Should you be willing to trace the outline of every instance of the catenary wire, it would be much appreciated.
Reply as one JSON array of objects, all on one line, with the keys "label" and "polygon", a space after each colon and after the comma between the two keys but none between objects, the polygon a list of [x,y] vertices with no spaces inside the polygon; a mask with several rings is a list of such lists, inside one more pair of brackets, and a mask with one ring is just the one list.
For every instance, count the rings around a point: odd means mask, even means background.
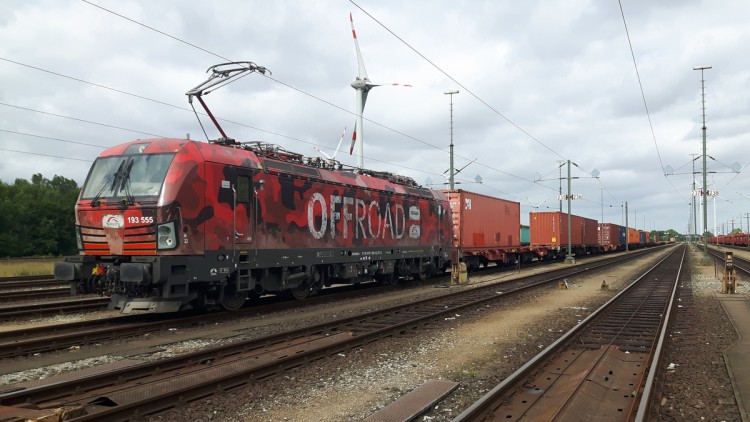
[{"label": "catenary wire", "polygon": [[5,151],[16,153],[33,155],[40,156],[55,158],[70,160],[80,161],[87,162],[91,162],[94,160],[83,159],[53,155],[34,152],[22,151],[4,148],[0,148],[0,150]]},{"label": "catenary wire", "polygon": [[448,73],[394,32],[362,7],[352,0],[350,2],[393,36],[445,76],[454,82],[482,104],[524,134],[557,156],[564,159],[562,155],[547,145],[500,112]]},{"label": "catenary wire", "polygon": [[664,170],[664,165],[662,160],[649,110],[635,56],[622,4],[621,0],[618,0],[619,7],[630,52],[640,91],[649,125],[659,162],[661,171],[664,177],[670,185],[675,191],[679,197],[683,197],[679,190],[674,186]]},{"label": "catenary wire", "polygon": [[[119,17],[177,41],[224,60],[231,62],[232,60],[226,57],[162,31],[146,24],[137,21],[86,0],[81,0],[86,3]],[[329,101],[279,80],[269,75],[259,74],[262,76],[305,95],[338,109],[356,116],[356,113],[350,111]],[[390,131],[441,151],[446,152],[448,151],[441,147],[429,143],[385,125],[362,116],[367,121]],[[522,128],[511,121],[477,96],[472,93],[476,98],[510,123],[533,139],[536,139]],[[508,173],[487,165],[477,162],[477,164],[482,165],[487,168],[505,175],[512,177],[531,183],[536,183],[526,178]],[[537,141],[559,157],[560,155],[538,140]],[[455,157],[469,160],[471,159],[454,153]],[[446,74],[450,78],[455,81],[453,78]]]},{"label": "catenary wire", "polygon": [[[116,13],[103,8],[99,6],[84,0],[87,3],[96,7],[114,14],[120,17],[136,23],[161,34],[169,37],[184,43],[200,50],[214,55],[218,57],[222,57],[215,54],[194,44],[187,42],[151,27],[135,21],[122,15]],[[525,131],[496,110],[490,106],[475,94],[462,85],[458,84],[460,85],[487,106],[516,127],[523,132],[547,148],[554,153],[558,155],[555,151],[552,150],[540,141]],[[125,94],[152,101],[169,106],[174,107],[181,109],[185,109],[184,108],[167,103],[123,91],[102,85],[93,83],[91,84],[105,89],[108,89]],[[536,183],[535,182],[522,177],[517,176],[492,167],[485,165],[481,163],[477,163],[477,164],[494,171],[532,183]],[[273,78],[269,78],[275,81],[305,94],[322,101],[326,102],[326,101],[312,95],[303,91],[290,86],[290,85],[284,83]],[[445,150],[438,147],[398,131],[393,130],[397,133],[428,145],[440,150]],[[390,128],[377,122],[375,122],[369,119],[365,119],[372,123],[383,127],[387,129],[394,130]],[[335,105],[331,103],[327,102],[327,103],[350,113],[349,111]],[[87,82],[80,79],[74,78],[70,78],[82,82]],[[31,66],[29,66],[35,69],[45,71],[45,70]],[[54,72],[49,72],[61,76],[65,77],[65,75],[58,74]],[[294,138],[288,137],[286,138],[294,139],[298,141],[305,142]],[[553,189],[546,186],[540,185],[549,189]],[[429,61],[426,57],[422,56],[424,59]],[[263,130],[257,128],[251,127],[257,130]],[[446,74],[450,78],[455,81],[453,78]],[[441,72],[446,73],[442,71],[443,70],[438,68]],[[279,134],[273,133],[276,135],[283,136]],[[409,168],[402,166],[398,166],[404,168]],[[356,3],[355,6],[360,7]],[[397,35],[393,34],[394,36],[399,37]],[[239,124],[243,126],[248,126],[246,125]],[[384,162],[379,160],[374,160],[377,161]],[[237,122],[231,122],[237,124]],[[411,170],[417,170],[416,168]],[[13,62],[18,64],[18,62]],[[223,119],[221,120],[227,121]]]}]

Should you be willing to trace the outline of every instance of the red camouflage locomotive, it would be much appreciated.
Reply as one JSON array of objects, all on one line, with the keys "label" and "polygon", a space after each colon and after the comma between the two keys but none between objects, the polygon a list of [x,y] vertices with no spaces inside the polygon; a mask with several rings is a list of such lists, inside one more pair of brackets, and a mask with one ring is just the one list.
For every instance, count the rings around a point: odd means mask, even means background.
[{"label": "red camouflage locomotive", "polygon": [[80,254],[55,265],[55,279],[74,281],[73,290],[112,295],[111,308],[157,312],[170,312],[193,307],[219,307],[229,310],[239,309],[250,295],[285,292],[300,299],[334,283],[356,283],[373,279],[392,283],[403,277],[425,278],[449,265],[451,222],[448,203],[440,192],[420,187],[409,178],[359,169],[345,169],[335,162],[302,156],[267,143],[239,143],[227,136],[201,97],[227,84],[230,79],[249,73],[269,73],[268,69],[251,62],[232,62],[209,67],[210,78],[186,93],[191,104],[197,99],[222,135],[217,141],[205,143],[181,139],[154,139],[134,141],[105,150],[93,164],[76,205],[76,228]]},{"label": "red camouflage locomotive", "polygon": [[75,290],[112,295],[111,307],[128,311],[172,312],[191,307],[216,306],[231,310],[241,307],[249,295],[286,292],[299,299],[335,283],[354,283],[374,279],[391,283],[405,276],[424,278],[447,267],[451,243],[451,221],[448,204],[442,193],[421,187],[407,178],[385,173],[346,170],[320,159],[306,158],[269,144],[226,141],[206,143],[182,139],[150,139],[131,142],[105,150],[93,164],[76,205],[76,227],[80,255],[67,258],[55,266],[56,279],[75,281]]}]

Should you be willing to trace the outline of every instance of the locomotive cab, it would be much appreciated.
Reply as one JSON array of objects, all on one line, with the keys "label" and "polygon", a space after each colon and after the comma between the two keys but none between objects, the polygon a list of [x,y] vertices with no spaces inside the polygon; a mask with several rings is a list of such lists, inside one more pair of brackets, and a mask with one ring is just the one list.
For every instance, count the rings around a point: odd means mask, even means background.
[{"label": "locomotive cab", "polygon": [[[113,297],[109,308],[121,309],[125,312],[139,311],[172,312],[194,305],[190,303],[199,295],[189,287],[191,267],[204,260],[195,258],[204,253],[202,235],[195,236],[190,233],[193,214],[199,214],[204,203],[202,174],[203,160],[188,140],[148,140],[137,141],[107,150],[93,163],[76,206],[76,232],[79,256],[67,258],[55,266],[55,279],[73,281],[71,289],[75,293],[96,293]],[[203,233],[199,223],[194,229],[194,233]]]}]

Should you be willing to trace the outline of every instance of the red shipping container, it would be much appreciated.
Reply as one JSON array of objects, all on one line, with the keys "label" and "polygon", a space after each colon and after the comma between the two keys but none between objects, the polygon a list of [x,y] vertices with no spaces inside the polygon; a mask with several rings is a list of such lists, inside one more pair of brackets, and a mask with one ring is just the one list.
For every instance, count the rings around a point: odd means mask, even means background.
[{"label": "red shipping container", "polygon": [[621,244],[619,234],[620,230],[620,226],[612,223],[600,223],[599,226],[599,233],[598,244],[602,246],[616,246]]},{"label": "red shipping container", "polygon": [[520,203],[483,195],[463,190],[455,190],[451,191],[442,191],[449,201],[453,220],[453,245],[464,250],[471,249],[487,249],[520,246]]},{"label": "red shipping container", "polygon": [[[532,246],[567,246],[568,242],[568,214],[557,212],[532,212],[530,215],[530,222],[531,242]],[[598,220],[572,215],[570,216],[571,228],[571,237],[570,241],[571,245],[598,245]]]}]

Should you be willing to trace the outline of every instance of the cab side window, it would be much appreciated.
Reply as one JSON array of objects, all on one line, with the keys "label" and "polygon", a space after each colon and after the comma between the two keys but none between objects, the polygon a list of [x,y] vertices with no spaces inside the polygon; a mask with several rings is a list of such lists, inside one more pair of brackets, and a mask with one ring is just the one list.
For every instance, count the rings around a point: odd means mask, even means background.
[{"label": "cab side window", "polygon": [[238,176],[237,179],[236,193],[237,195],[237,202],[246,203],[250,202],[250,178],[247,176]]}]

